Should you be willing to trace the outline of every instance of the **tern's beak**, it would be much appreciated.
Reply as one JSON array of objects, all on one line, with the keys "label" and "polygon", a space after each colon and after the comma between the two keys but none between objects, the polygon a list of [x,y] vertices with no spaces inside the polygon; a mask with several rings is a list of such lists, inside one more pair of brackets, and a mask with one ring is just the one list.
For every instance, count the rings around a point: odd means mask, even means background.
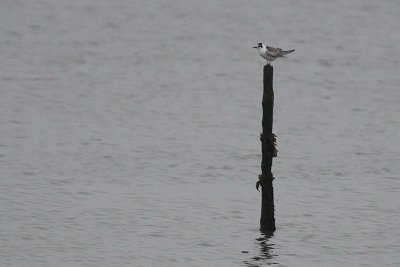
[{"label": "tern's beak", "polygon": [[257,46],[256,46],[252,48],[257,48]]}]

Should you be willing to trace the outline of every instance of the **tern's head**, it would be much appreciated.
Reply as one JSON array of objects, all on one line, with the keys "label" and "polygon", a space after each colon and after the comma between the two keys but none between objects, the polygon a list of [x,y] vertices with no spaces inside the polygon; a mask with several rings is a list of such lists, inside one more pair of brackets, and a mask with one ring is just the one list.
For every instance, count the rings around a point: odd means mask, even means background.
[{"label": "tern's head", "polygon": [[253,47],[254,48],[258,49],[258,50],[264,47],[264,44],[262,43],[258,43],[258,45]]}]

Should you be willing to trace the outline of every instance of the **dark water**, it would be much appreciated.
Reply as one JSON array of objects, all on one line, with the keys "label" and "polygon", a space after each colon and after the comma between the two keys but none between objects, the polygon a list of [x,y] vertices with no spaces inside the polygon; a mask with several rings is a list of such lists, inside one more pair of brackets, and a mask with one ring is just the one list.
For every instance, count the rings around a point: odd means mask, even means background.
[{"label": "dark water", "polygon": [[[400,266],[400,118],[400,78],[399,74],[400,6],[399,1],[349,1],[341,0],[318,3],[314,1],[252,1],[248,2],[176,1],[171,2],[83,0],[53,1],[2,0],[0,11],[0,167],[0,266],[264,266],[272,264],[279,266]],[[277,231],[270,237],[259,232],[260,194],[254,189],[260,169],[260,149],[262,74],[263,61],[251,47],[261,41],[274,46],[297,50],[287,59],[274,62],[275,116],[274,131],[278,137],[278,156],[273,163]]]}]

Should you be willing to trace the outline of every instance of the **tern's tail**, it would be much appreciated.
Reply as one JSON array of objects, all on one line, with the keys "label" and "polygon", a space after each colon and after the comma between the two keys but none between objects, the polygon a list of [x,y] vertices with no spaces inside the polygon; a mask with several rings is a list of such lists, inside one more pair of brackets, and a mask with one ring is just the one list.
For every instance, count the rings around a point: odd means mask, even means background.
[{"label": "tern's tail", "polygon": [[295,49],[291,50],[283,51],[283,53],[281,54],[285,55],[291,53],[295,51]]}]

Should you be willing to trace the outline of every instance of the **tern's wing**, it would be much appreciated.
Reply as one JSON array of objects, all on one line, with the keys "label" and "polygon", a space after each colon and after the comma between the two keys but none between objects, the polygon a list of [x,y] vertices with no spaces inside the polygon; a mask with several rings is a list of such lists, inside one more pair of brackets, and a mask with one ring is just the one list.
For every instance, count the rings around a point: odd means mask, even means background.
[{"label": "tern's wing", "polygon": [[281,56],[283,51],[282,50],[281,48],[276,48],[268,46],[266,46],[268,56],[269,55],[275,57]]}]

